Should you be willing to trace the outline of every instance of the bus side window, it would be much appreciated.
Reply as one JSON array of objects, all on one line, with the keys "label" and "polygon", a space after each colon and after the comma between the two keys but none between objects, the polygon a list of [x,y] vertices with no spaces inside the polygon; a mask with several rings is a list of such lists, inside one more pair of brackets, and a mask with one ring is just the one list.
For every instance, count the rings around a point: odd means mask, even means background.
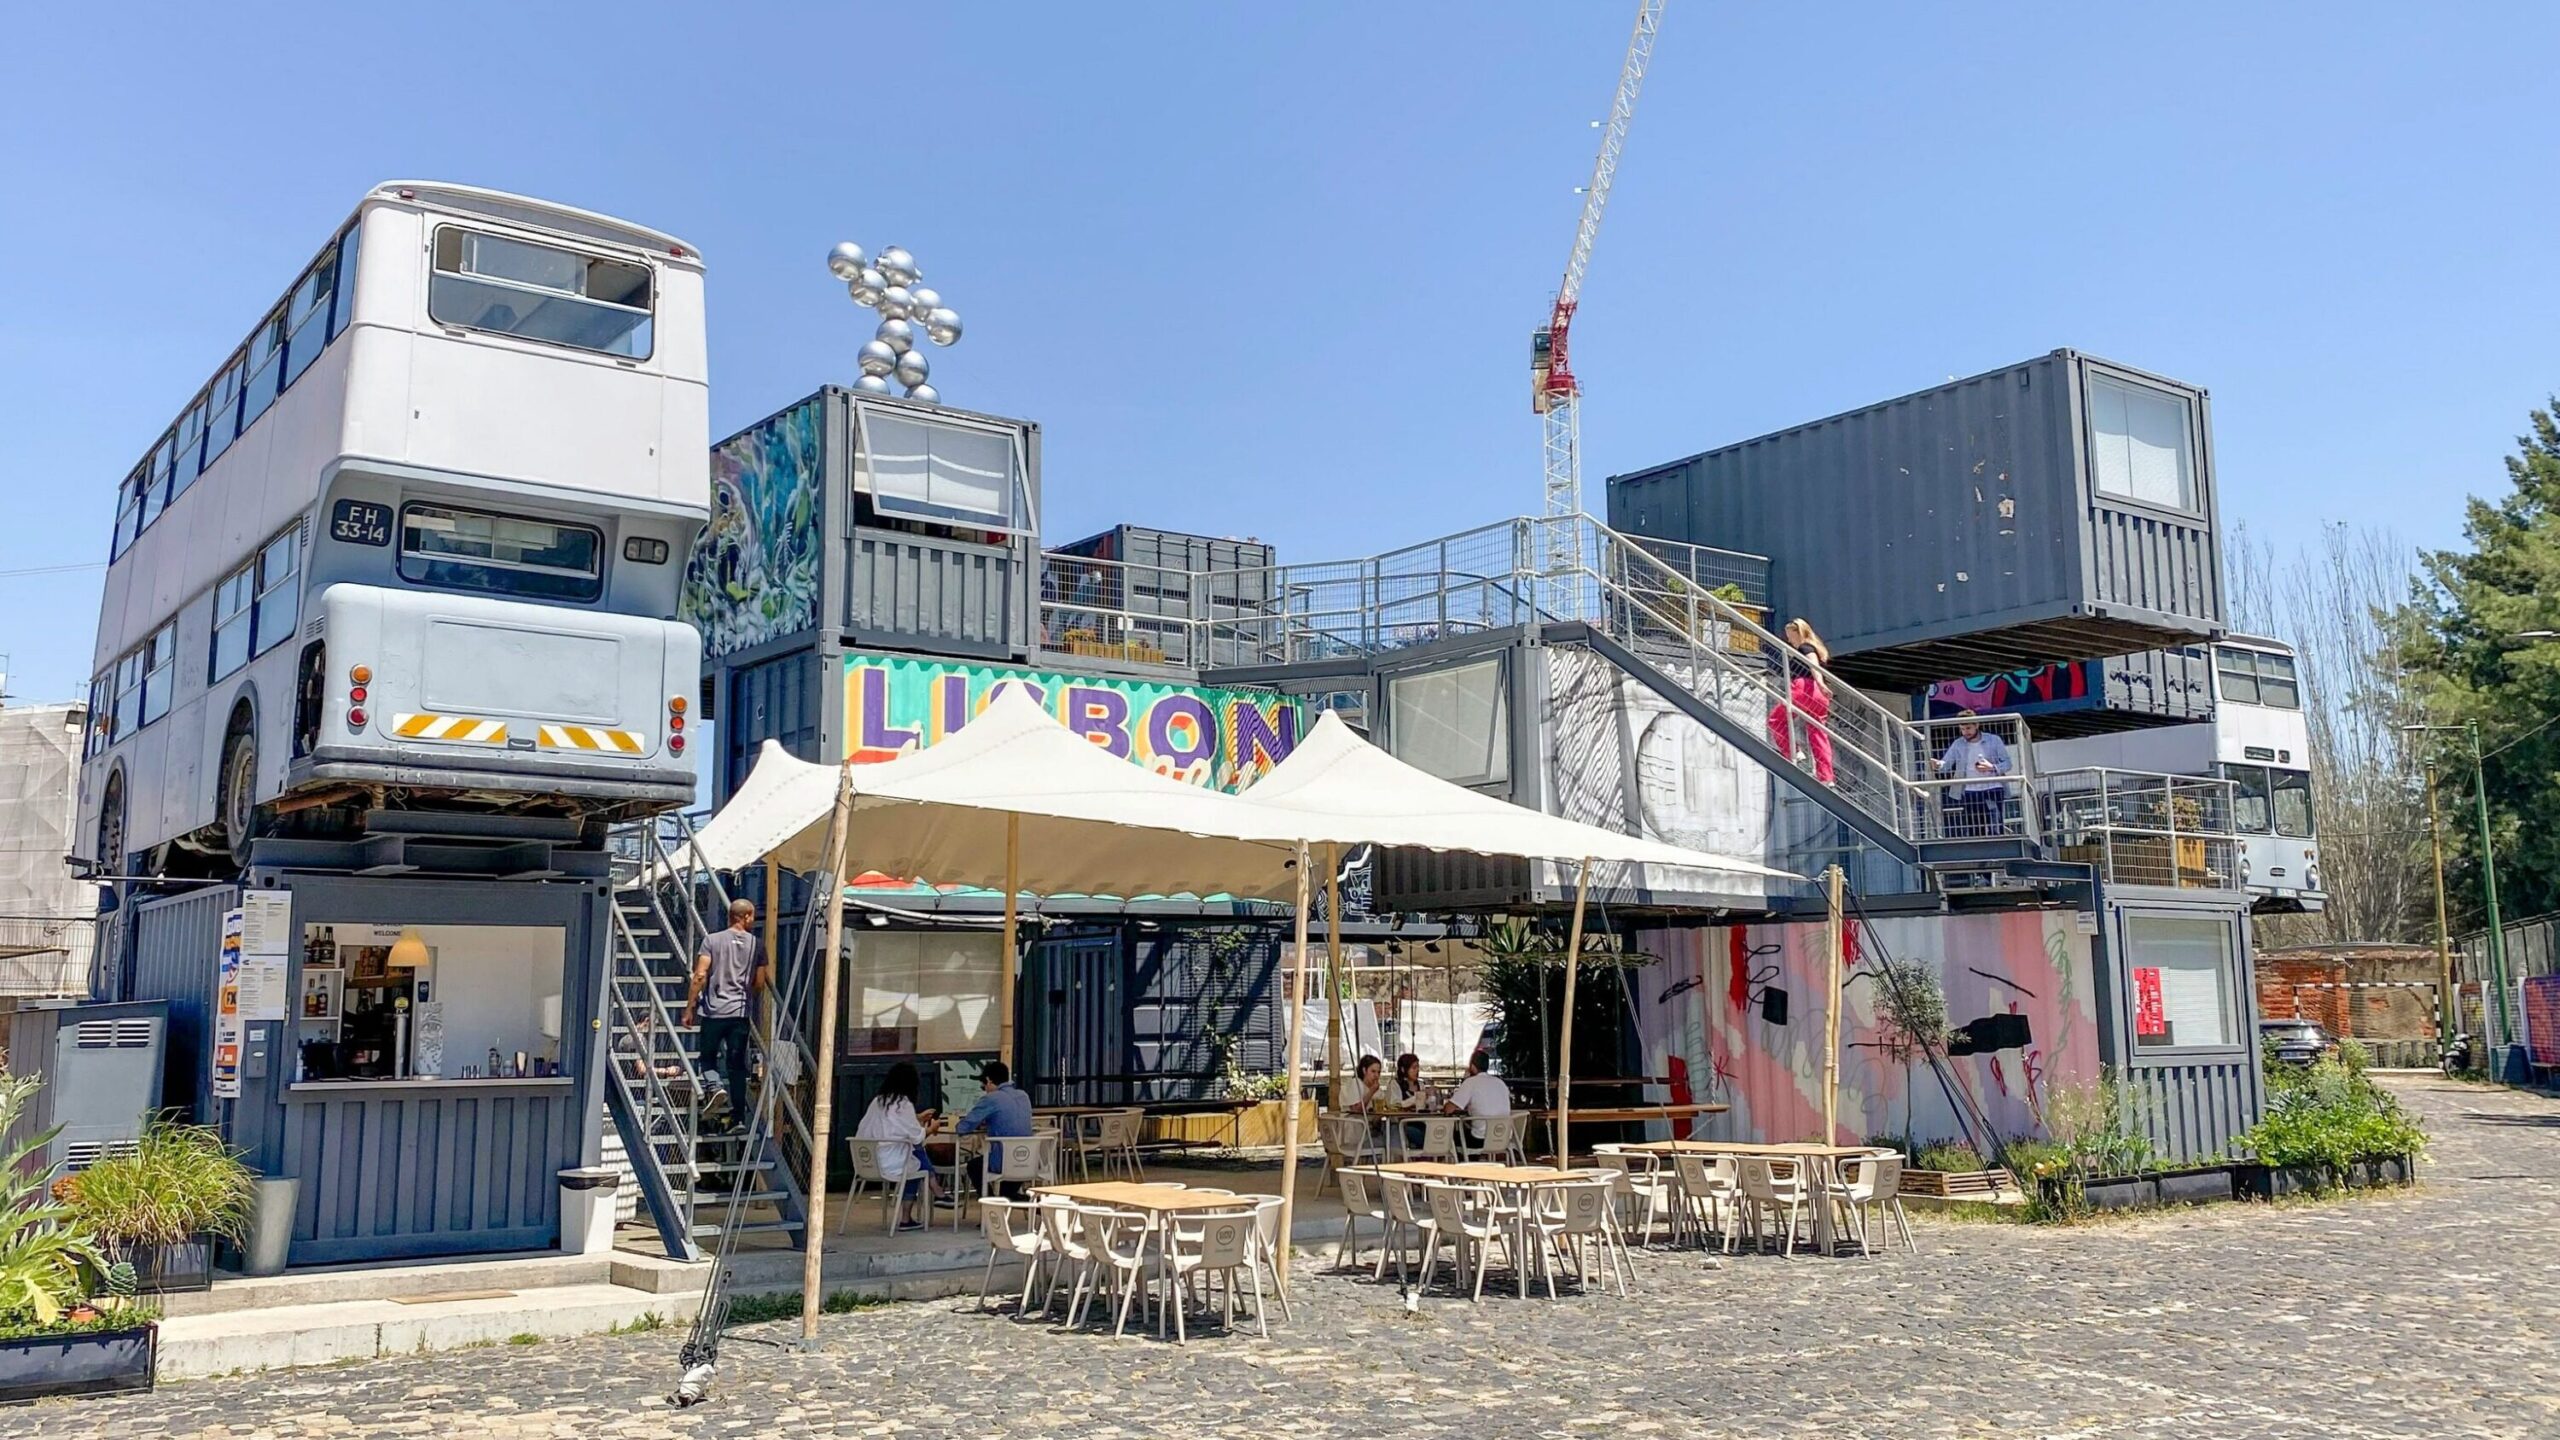
[{"label": "bus side window", "polygon": [[2255,705],[2261,703],[2257,675],[2249,652],[2223,648],[2216,651],[2220,698],[2231,703]]}]

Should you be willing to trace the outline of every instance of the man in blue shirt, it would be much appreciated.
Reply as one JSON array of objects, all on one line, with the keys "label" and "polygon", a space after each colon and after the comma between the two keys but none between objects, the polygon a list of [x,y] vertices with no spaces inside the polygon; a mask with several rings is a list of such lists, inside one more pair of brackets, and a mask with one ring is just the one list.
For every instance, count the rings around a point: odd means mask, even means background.
[{"label": "man in blue shirt", "polygon": [[[998,1142],[1006,1138],[1029,1138],[1033,1133],[1033,1109],[1029,1096],[1011,1082],[1009,1069],[1002,1061],[988,1061],[980,1072],[983,1094],[955,1126],[957,1134],[985,1133]],[[974,1185],[983,1195],[985,1161],[973,1158],[969,1163]],[[991,1157],[1000,1168],[1003,1163],[1001,1144],[990,1146]],[[1018,1184],[1007,1183],[1007,1191],[1019,1191]]]},{"label": "man in blue shirt", "polygon": [[1958,724],[1958,737],[1939,759],[1937,769],[1941,775],[1963,777],[1952,789],[1948,817],[1950,835],[1978,838],[1997,836],[2006,829],[2002,813],[2009,786],[2004,778],[2014,771],[2009,748],[1999,736],[1985,732],[1969,710]]}]

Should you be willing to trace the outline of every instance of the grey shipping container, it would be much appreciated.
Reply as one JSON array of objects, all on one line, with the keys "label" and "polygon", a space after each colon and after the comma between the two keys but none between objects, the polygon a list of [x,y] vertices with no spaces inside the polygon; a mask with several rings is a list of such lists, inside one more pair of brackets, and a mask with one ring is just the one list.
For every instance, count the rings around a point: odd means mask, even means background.
[{"label": "grey shipping container", "polygon": [[2019,713],[2036,739],[2074,738],[2168,725],[2203,723],[2214,717],[2214,696],[2210,646],[2198,645],[2145,651],[2095,660],[1969,677],[1933,686],[1916,710],[1941,719],[1965,709]]},{"label": "grey shipping container", "polygon": [[2061,349],[2036,359],[1611,479],[1608,522],[1626,532],[1768,555],[1777,614],[1808,618],[1834,647],[1837,670],[1861,684],[1912,690],[1943,679],[2058,661],[2086,660],[2211,638],[2223,624],[2209,408],[2202,389]]}]

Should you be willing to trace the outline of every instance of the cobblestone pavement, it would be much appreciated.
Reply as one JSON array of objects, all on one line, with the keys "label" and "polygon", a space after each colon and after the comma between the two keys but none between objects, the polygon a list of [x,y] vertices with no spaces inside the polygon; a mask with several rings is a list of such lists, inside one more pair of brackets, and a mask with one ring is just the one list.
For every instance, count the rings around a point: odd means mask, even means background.
[{"label": "cobblestone pavement", "polygon": [[679,1334],[602,1338],[173,1386],[155,1395],[0,1413],[0,1434],[159,1436],[1260,1436],[1530,1436],[1592,1431],[1689,1435],[2435,1437],[2560,1436],[2560,1103],[2496,1090],[2407,1077],[2393,1081],[2437,1137],[2423,1187],[2409,1193],[2274,1208],[2231,1206],[2068,1229],[1921,1220],[1922,1254],[1875,1261],[1745,1258],[1713,1272],[1693,1254],[1642,1255],[1637,1297],[1458,1301],[1434,1293],[1407,1315],[1395,1288],[1321,1274],[1302,1280],[1299,1318],[1271,1341],[1212,1335],[1184,1347],[1024,1325],[947,1301],[894,1306],[828,1319],[819,1353],[780,1348],[787,1326],[763,1326],[725,1348],[716,1399],[688,1412],[665,1407]]}]

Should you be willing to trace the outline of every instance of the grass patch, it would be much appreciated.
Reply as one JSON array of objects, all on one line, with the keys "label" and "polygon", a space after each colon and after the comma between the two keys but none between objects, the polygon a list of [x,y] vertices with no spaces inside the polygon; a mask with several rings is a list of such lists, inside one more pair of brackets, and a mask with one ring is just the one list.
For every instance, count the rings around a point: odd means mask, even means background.
[{"label": "grass patch", "polygon": [[509,1337],[507,1343],[512,1346],[528,1346],[543,1343],[543,1336],[529,1332],[520,1332]]},{"label": "grass patch", "polygon": [[608,1335],[622,1335],[652,1333],[665,1327],[666,1320],[662,1314],[651,1310],[627,1322],[617,1321],[608,1330]]},{"label": "grass patch", "polygon": [[[802,1291],[740,1295],[732,1299],[728,1320],[734,1326],[760,1324],[786,1319],[797,1319],[804,1303]],[[883,1307],[897,1303],[888,1297],[862,1294],[849,1290],[840,1290],[824,1296],[820,1311],[825,1314],[845,1314]]]}]

